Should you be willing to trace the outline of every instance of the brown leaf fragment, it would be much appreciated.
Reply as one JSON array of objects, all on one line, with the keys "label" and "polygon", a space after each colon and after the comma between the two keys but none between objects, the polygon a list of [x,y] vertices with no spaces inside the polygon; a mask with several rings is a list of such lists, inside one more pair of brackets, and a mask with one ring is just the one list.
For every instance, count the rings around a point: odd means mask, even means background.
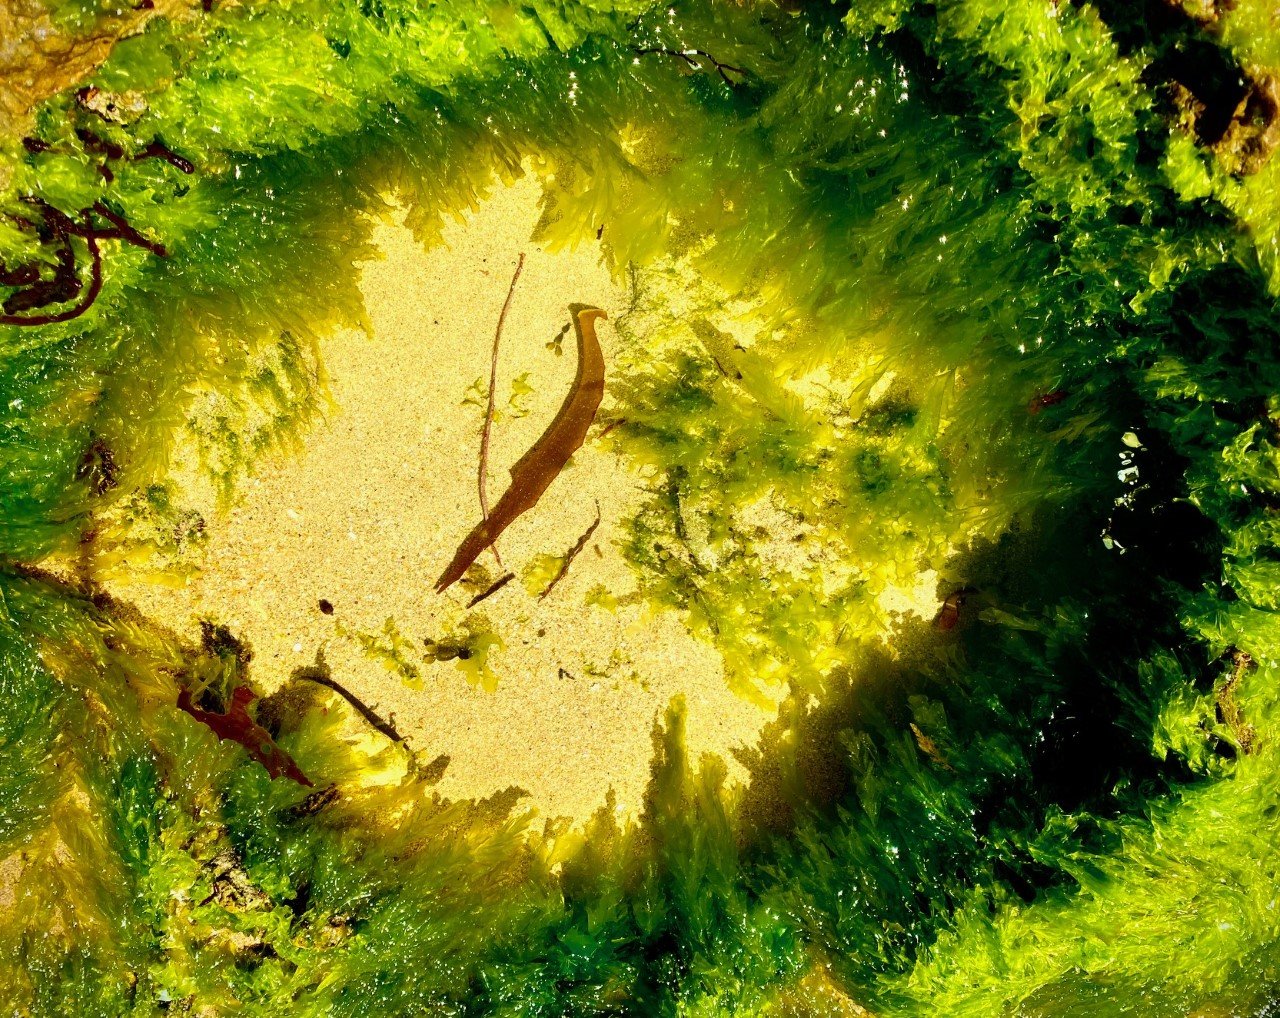
[{"label": "brown leaf fragment", "polygon": [[946,597],[933,621],[933,625],[936,630],[947,632],[954,630],[962,618],[962,612],[970,596],[978,592],[973,588],[967,586],[953,592]]},{"label": "brown leaf fragment", "polygon": [[1233,658],[1233,672],[1219,690],[1216,697],[1216,703],[1220,719],[1231,731],[1243,754],[1250,754],[1255,747],[1257,735],[1255,728],[1247,721],[1245,715],[1236,698],[1236,692],[1245,674],[1257,666],[1248,652],[1236,651]]},{"label": "brown leaf fragment", "polygon": [[917,745],[922,753],[933,762],[949,771],[954,769],[946,759],[934,740],[924,733],[913,721],[909,727],[915,738]]},{"label": "brown leaf fragment", "polygon": [[243,746],[252,758],[261,764],[272,779],[285,776],[306,787],[313,787],[313,783],[309,780],[289,754],[276,745],[270,734],[249,716],[246,708],[257,697],[248,686],[239,686],[233,692],[230,710],[224,714],[204,710],[196,706],[189,690],[184,688],[179,691],[177,707],[210,729],[221,740],[231,740]]},{"label": "brown leaf fragment", "polygon": [[575,380],[564,402],[549,426],[531,448],[511,469],[511,484],[488,516],[477,524],[462,542],[453,558],[436,583],[435,590],[442,592],[459,579],[484,550],[519,516],[533,508],[573,455],[583,444],[602,400],[604,388],[604,359],[595,329],[595,320],[607,317],[604,311],[597,308],[587,308],[577,312],[578,364]]}]

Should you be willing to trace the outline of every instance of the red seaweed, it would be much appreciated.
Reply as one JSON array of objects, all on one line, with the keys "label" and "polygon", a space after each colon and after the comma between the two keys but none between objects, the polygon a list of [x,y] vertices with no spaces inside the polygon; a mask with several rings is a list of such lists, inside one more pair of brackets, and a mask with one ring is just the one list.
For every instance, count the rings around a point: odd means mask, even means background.
[{"label": "red seaweed", "polygon": [[[60,243],[57,268],[50,280],[42,280],[25,268],[4,272],[9,280],[17,273],[28,282],[4,301],[0,325],[39,326],[69,321],[82,316],[97,299],[103,284],[101,255],[97,242],[103,239],[117,239],[143,248],[161,257],[168,257],[168,251],[163,245],[148,238],[100,201],[82,212],[83,225],[77,224],[71,217],[39,198],[31,197],[22,200],[40,210],[42,219],[38,225],[24,218],[10,215],[10,219],[23,228],[36,230],[46,242],[55,241]],[[76,305],[63,311],[50,314],[21,315],[14,312],[39,309],[54,303],[64,303],[81,293],[82,285],[76,272],[75,255],[71,243],[72,236],[84,239],[91,258],[89,285]],[[93,212],[106,219],[112,225],[106,228],[94,226],[92,220]]]},{"label": "red seaweed", "polygon": [[24,288],[16,291],[3,302],[3,310],[8,315],[41,308],[54,304],[65,303],[77,297],[82,285],[76,273],[75,254],[65,237],[58,251],[56,268],[52,277],[46,280],[40,279],[37,272],[36,279]]},{"label": "red seaweed", "polygon": [[248,686],[239,686],[233,692],[230,710],[224,714],[204,710],[195,706],[189,690],[184,688],[179,691],[177,707],[207,727],[221,740],[231,740],[243,746],[251,757],[265,768],[272,779],[284,776],[306,787],[314,787],[290,755],[276,745],[270,734],[249,716],[246,708],[257,697]]},{"label": "red seaweed", "polygon": [[91,235],[86,239],[91,258],[90,284],[84,291],[82,298],[74,307],[58,313],[27,316],[7,314],[0,315],[0,325],[37,326],[70,321],[83,315],[96,300],[102,288],[102,262],[95,236]]},{"label": "red seaweed", "polygon": [[194,173],[195,167],[191,161],[179,155],[157,140],[153,140],[147,147],[133,157],[133,161],[141,161],[153,158],[161,159],[186,174]]},{"label": "red seaweed", "polygon": [[98,153],[109,159],[122,159],[125,153],[123,147],[116,143],[103,138],[84,128],[76,128],[75,133],[82,143],[86,151]]},{"label": "red seaweed", "polygon": [[1027,407],[1027,413],[1033,416],[1037,415],[1043,410],[1058,404],[1067,398],[1068,392],[1062,389],[1037,395],[1030,400]]}]

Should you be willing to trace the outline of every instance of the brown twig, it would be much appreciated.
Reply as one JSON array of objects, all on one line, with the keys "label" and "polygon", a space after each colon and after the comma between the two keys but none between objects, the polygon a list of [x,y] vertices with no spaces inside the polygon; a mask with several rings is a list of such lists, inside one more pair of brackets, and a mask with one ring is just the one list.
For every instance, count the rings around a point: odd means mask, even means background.
[{"label": "brown twig", "polygon": [[566,574],[572,562],[584,548],[601,522],[599,507],[597,502],[596,509],[596,518],[567,553],[564,561],[556,574],[539,595],[539,600],[545,599]]},{"label": "brown twig", "polygon": [[384,720],[358,697],[334,679],[317,671],[300,671],[295,673],[295,677],[326,687],[339,695],[373,727],[393,742],[404,743],[405,739],[391,722]]},{"label": "brown twig", "polygon": [[468,602],[467,607],[469,609],[474,607],[483,601],[495,594],[509,583],[516,575],[512,572],[507,572],[483,591],[475,596]]},{"label": "brown twig", "polygon": [[709,53],[700,49],[686,49],[680,50],[662,47],[636,49],[637,56],[656,55],[674,57],[684,61],[692,70],[699,71],[703,69],[701,60],[706,60],[717,72],[725,83],[731,86],[735,84],[727,72],[732,72],[746,78],[748,73],[744,69],[721,62]]},{"label": "brown twig", "polygon": [[94,204],[92,210],[110,222],[114,228],[113,230],[95,230],[94,236],[101,239],[119,239],[143,248],[162,258],[168,257],[168,252],[164,245],[150,240],[100,201]]},{"label": "brown twig", "polygon": [[597,439],[604,438],[616,428],[628,422],[625,417],[620,417],[610,422],[597,433]]},{"label": "brown twig", "polygon": [[[489,516],[487,493],[488,456],[493,417],[495,410],[495,399],[497,368],[501,333],[523,266],[525,255],[521,251],[509,286],[509,290],[498,319],[492,347],[491,366],[486,412],[482,429],[478,473],[478,491],[483,520],[487,520]],[[501,568],[502,562],[496,540],[491,546],[496,561]]]}]

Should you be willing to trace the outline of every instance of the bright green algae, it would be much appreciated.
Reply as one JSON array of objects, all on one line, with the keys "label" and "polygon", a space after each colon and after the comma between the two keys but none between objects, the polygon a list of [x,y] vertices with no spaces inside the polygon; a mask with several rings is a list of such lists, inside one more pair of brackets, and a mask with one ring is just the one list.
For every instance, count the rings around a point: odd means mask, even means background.
[{"label": "bright green algae", "polygon": [[[37,113],[37,134],[56,148],[32,155],[10,138],[11,189],[74,211],[102,199],[169,248],[169,259],[108,243],[104,294],[83,319],[2,333],[0,676],[5,688],[0,840],[30,868],[2,885],[0,996],[32,1014],[826,1014],[820,985],[884,1015],[1259,1013],[1280,987],[1275,798],[1276,668],[1277,340],[1273,164],[1242,178],[1173,122],[1161,58],[1176,42],[1098,6],[974,0],[924,8],[890,0],[842,11],[707,6],[276,4],[153,26],[120,46],[92,83],[145,95],[149,111],[131,125],[105,125],[60,96]],[[401,197],[423,239],[526,159],[549,186],[548,241],[570,243],[600,227],[617,269],[634,271],[636,307],[621,317],[618,450],[659,473],[626,548],[649,591],[720,648],[740,690],[791,682],[780,719],[745,758],[750,788],[726,791],[719,762],[686,760],[679,704],[658,726],[649,806],[637,827],[531,832],[511,797],[449,805],[430,795],[431,768],[389,746],[371,757],[340,739],[337,717],[285,696],[258,709],[306,772],[341,795],[322,809],[173,708],[179,683],[224,691],[253,672],[233,641],[179,648],[111,600],[64,586],[33,568],[48,552],[75,547],[105,503],[163,499],[163,457],[201,387],[221,400],[200,447],[228,490],[263,449],[296,436],[323,397],[313,337],[362,315],[353,274],[388,191]],[[876,593],[931,567],[947,592],[973,589],[953,632],[901,619],[884,650]],[[798,576],[772,569],[768,535],[733,510],[762,499],[829,556]],[[188,176],[157,160],[122,164],[108,186],[73,133],[84,124],[135,153],[157,137],[198,167]],[[1227,61],[1265,62],[1276,43],[1242,42],[1250,4],[1202,39]],[[693,71],[661,48],[702,49],[741,72]],[[0,234],[7,264],[32,251],[30,233]],[[98,442],[112,451],[114,488],[86,455]],[[817,373],[831,397],[800,397],[791,382]],[[813,593],[831,560],[844,564],[834,593]]]}]

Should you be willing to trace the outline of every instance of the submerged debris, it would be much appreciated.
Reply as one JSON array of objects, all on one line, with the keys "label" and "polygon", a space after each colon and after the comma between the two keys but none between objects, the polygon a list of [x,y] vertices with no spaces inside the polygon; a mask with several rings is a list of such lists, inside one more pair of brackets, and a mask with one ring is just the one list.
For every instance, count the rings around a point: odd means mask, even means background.
[{"label": "submerged debris", "polygon": [[1032,416],[1037,416],[1044,410],[1063,402],[1069,394],[1066,390],[1058,389],[1050,392],[1038,394],[1029,401],[1027,407],[1027,413]]},{"label": "submerged debris", "polygon": [[404,743],[405,739],[397,730],[394,723],[394,714],[386,721],[361,699],[332,677],[329,673],[327,667],[311,667],[296,670],[293,675],[295,679],[310,682],[324,687],[338,694],[366,721],[374,728],[395,743]]},{"label": "submerged debris", "polygon": [[567,552],[558,570],[539,595],[540,600],[545,599],[565,576],[571,564],[583,549],[601,522],[599,507],[597,502],[595,519]]},{"label": "submerged debris", "polygon": [[292,820],[296,820],[314,816],[339,799],[340,795],[336,785],[330,784],[322,788],[310,793],[300,802],[288,808],[286,815]]},{"label": "submerged debris", "polygon": [[86,450],[76,471],[77,480],[87,481],[93,494],[100,497],[118,485],[120,470],[111,447],[100,437],[95,437]]},{"label": "submerged debris", "polygon": [[512,572],[507,572],[470,600],[467,605],[468,609],[472,608],[496,593],[508,584],[516,575]]},{"label": "submerged debris", "polygon": [[511,484],[488,517],[484,519],[469,533],[436,583],[435,590],[442,592],[459,579],[482,552],[520,515],[533,508],[584,441],[603,397],[604,385],[604,359],[595,331],[595,320],[607,317],[604,310],[587,307],[576,314],[579,355],[577,373],[571,389],[552,422],[533,446],[511,469]]},{"label": "submerged debris", "polygon": [[[747,71],[742,68],[722,62],[705,50],[692,48],[680,49],[661,47],[638,48],[635,52],[638,57],[653,55],[667,56],[681,60],[693,71],[702,71],[707,64],[718,73],[724,83],[731,86],[742,83],[747,77]],[[739,76],[739,80],[735,82],[730,76],[731,73]],[[598,232],[597,239],[601,236]]]},{"label": "submerged debris", "polygon": [[977,592],[973,587],[964,587],[948,595],[944,600],[933,622],[934,629],[947,632],[954,630],[961,619],[961,613],[969,597]]},{"label": "submerged debris", "polygon": [[1236,651],[1233,657],[1233,671],[1219,690],[1216,697],[1217,711],[1221,720],[1230,730],[1239,746],[1240,752],[1248,755],[1255,748],[1256,730],[1246,719],[1245,714],[1236,698],[1236,694],[1240,683],[1247,672],[1258,666],[1247,652]]}]

